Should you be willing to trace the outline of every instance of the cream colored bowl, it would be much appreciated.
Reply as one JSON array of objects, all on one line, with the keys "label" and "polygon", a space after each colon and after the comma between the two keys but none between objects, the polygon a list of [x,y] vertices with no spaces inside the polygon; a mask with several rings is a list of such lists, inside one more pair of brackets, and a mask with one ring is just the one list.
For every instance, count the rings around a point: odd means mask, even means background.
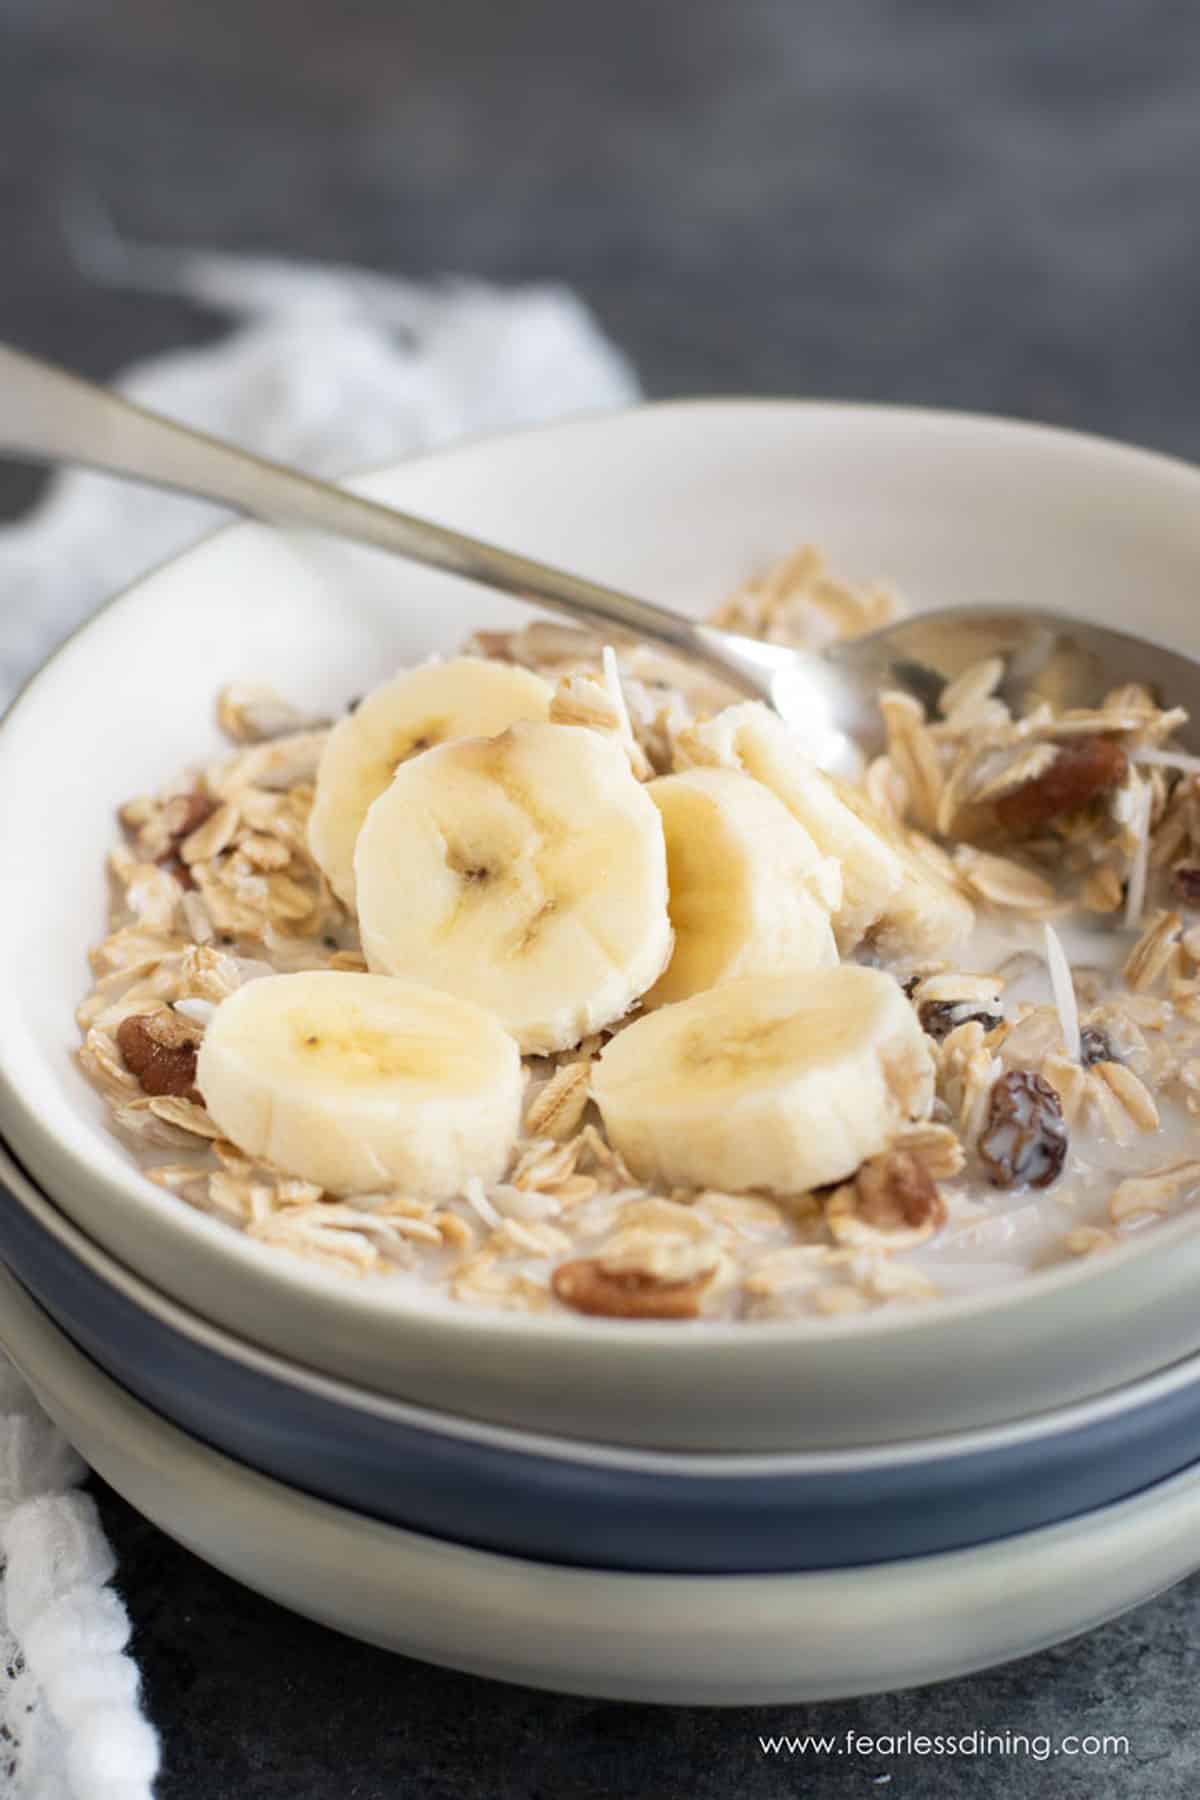
[{"label": "cream colored bowl", "polygon": [[[201,1314],[295,1360],[417,1402],[553,1432],[625,1443],[720,1450],[859,1445],[1009,1419],[1100,1392],[1200,1347],[1200,1231],[1190,1218],[1149,1232],[1126,1249],[986,1295],[851,1320],[740,1325],[633,1323],[468,1311],[402,1276],[371,1283],[323,1272],[248,1240],[147,1183],[104,1125],[101,1105],[73,1064],[74,1009],[87,984],[85,952],[104,927],[104,864],[117,804],[216,746],[213,694],[234,677],[266,679],[313,708],[337,707],[398,664],[456,644],[472,627],[513,622],[521,608],[458,582],[336,543],[246,525],[224,531],[154,574],[105,610],[50,660],[0,726],[0,1132],[60,1206],[113,1254]],[[650,408],[476,444],[372,476],[364,491],[701,614],[738,580],[803,537],[818,540],[852,577],[886,576],[923,606],[1002,599],[1072,611],[1188,646],[1200,573],[1200,473],[1167,459],[1071,434],[984,418],[813,403],[704,402]]]}]

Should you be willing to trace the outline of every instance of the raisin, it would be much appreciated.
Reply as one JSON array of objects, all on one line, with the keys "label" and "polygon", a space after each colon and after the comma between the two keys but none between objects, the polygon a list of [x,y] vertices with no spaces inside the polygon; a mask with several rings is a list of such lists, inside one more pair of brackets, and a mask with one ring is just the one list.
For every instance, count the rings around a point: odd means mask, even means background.
[{"label": "raisin", "polygon": [[1055,1180],[1063,1168],[1069,1141],[1058,1092],[1041,1075],[1029,1070],[1014,1070],[999,1078],[992,1088],[987,1121],[979,1141],[979,1150],[990,1184],[1004,1189],[1021,1183],[1043,1188]]},{"label": "raisin", "polygon": [[1001,1023],[1001,1015],[982,1008],[973,1008],[969,1002],[959,1001],[929,1001],[920,1007],[918,1017],[923,1030],[937,1041],[941,1041],[960,1025],[972,1020],[978,1021],[986,1032],[990,1032]]},{"label": "raisin", "polygon": [[138,1080],[143,1092],[150,1095],[191,1096],[194,1090],[198,1047],[203,1034],[201,1026],[166,1007],[155,1012],[133,1014],[122,1020],[116,1031],[116,1041],[126,1065]]},{"label": "raisin", "polygon": [[1080,1036],[1081,1062],[1086,1068],[1101,1062],[1118,1062],[1122,1059],[1117,1056],[1106,1034],[1098,1028],[1089,1026],[1082,1029]]},{"label": "raisin", "polygon": [[1027,831],[1056,818],[1079,811],[1100,794],[1118,786],[1128,771],[1128,757],[1119,743],[1111,737],[1095,736],[1076,739],[1059,746],[1054,760],[1043,773],[995,801],[995,818],[1008,831]]},{"label": "raisin", "polygon": [[1190,908],[1200,907],[1200,867],[1192,866],[1184,866],[1176,869],[1174,877],[1175,887],[1182,904]]}]

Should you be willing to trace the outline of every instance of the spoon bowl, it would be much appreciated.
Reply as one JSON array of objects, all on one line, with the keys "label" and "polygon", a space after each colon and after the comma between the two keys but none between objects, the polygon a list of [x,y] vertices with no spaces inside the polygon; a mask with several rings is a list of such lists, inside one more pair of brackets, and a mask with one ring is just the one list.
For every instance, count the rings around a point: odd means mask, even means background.
[{"label": "spoon bowl", "polygon": [[[1163,645],[1110,627],[1044,611],[990,606],[944,609],[901,619],[875,633],[831,647],[822,660],[872,695],[887,687],[907,690],[935,712],[945,687],[973,665],[995,658],[1002,665],[994,692],[1019,717],[1042,702],[1056,709],[1098,709],[1113,690],[1133,683],[1147,687],[1162,707],[1182,706],[1190,716],[1176,738],[1190,752],[1200,747],[1200,661]],[[882,747],[882,730],[876,708],[874,717],[853,725],[856,741],[870,753]],[[789,671],[781,659],[777,708],[787,717]]]}]

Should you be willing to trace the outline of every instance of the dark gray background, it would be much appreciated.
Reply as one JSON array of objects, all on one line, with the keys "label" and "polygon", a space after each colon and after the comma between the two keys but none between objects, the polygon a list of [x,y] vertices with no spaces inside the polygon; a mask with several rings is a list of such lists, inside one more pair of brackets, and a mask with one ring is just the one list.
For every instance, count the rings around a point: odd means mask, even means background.
[{"label": "dark gray background", "polygon": [[[829,394],[985,408],[1070,423],[1194,455],[1200,452],[1196,184],[1200,133],[1200,10],[1183,0],[1060,0],[1049,7],[950,0],[416,0],[0,0],[0,335],[103,376],[133,357],[216,333],[219,322],[181,303],[95,288],[72,259],[69,221],[95,202],[133,239],[352,260],[406,273],[568,280],[634,357],[649,391]],[[1080,1642],[998,1672],[906,1696],[772,1714],[658,1710],[542,1697],[392,1660],[295,1619],[211,1573],[100,1489],[137,1635],[151,1712],[165,1735],[165,1800],[342,1800],[589,1800],[596,1795],[714,1800],[790,1794],[1192,1796],[1196,1788],[1196,1582]],[[846,1730],[1127,1732],[1129,1759],[765,1762],[759,1731]],[[0,466],[0,514],[17,510],[36,491],[33,472]]]}]

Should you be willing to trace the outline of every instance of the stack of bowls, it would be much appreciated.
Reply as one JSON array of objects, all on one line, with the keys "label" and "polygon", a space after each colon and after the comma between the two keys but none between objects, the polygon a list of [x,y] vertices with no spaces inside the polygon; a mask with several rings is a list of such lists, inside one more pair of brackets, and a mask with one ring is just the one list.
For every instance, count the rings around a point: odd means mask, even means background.
[{"label": "stack of bowls", "polygon": [[[516,1681],[613,1696],[716,1703],[808,1699],[910,1685],[1000,1660],[1076,1632],[1158,1590],[1200,1561],[1200,1232],[1187,1216],[1104,1256],[969,1297],[850,1319],[736,1324],[630,1322],[470,1310],[395,1278],[355,1282],[247,1239],[142,1179],[70,1056],[88,946],[103,930],[103,864],[117,805],[214,749],[212,696],[230,678],[263,678],[314,710],[333,708],[395,667],[522,616],[515,605],[366,552],[241,525],[217,535],[111,605],[49,662],[0,727],[0,811],[6,855],[0,905],[1,1339],[90,1462],[155,1521],[210,1560],[300,1611],[406,1652]],[[837,406],[739,403],[659,407],[472,446],[370,478],[364,491],[697,612],[802,535],[825,544],[839,568],[887,575],[927,606],[1005,599],[1128,625],[1132,594],[1146,634],[1181,642],[1189,586],[1200,574],[1200,474],[1166,460],[1060,432],[965,417]]]}]

